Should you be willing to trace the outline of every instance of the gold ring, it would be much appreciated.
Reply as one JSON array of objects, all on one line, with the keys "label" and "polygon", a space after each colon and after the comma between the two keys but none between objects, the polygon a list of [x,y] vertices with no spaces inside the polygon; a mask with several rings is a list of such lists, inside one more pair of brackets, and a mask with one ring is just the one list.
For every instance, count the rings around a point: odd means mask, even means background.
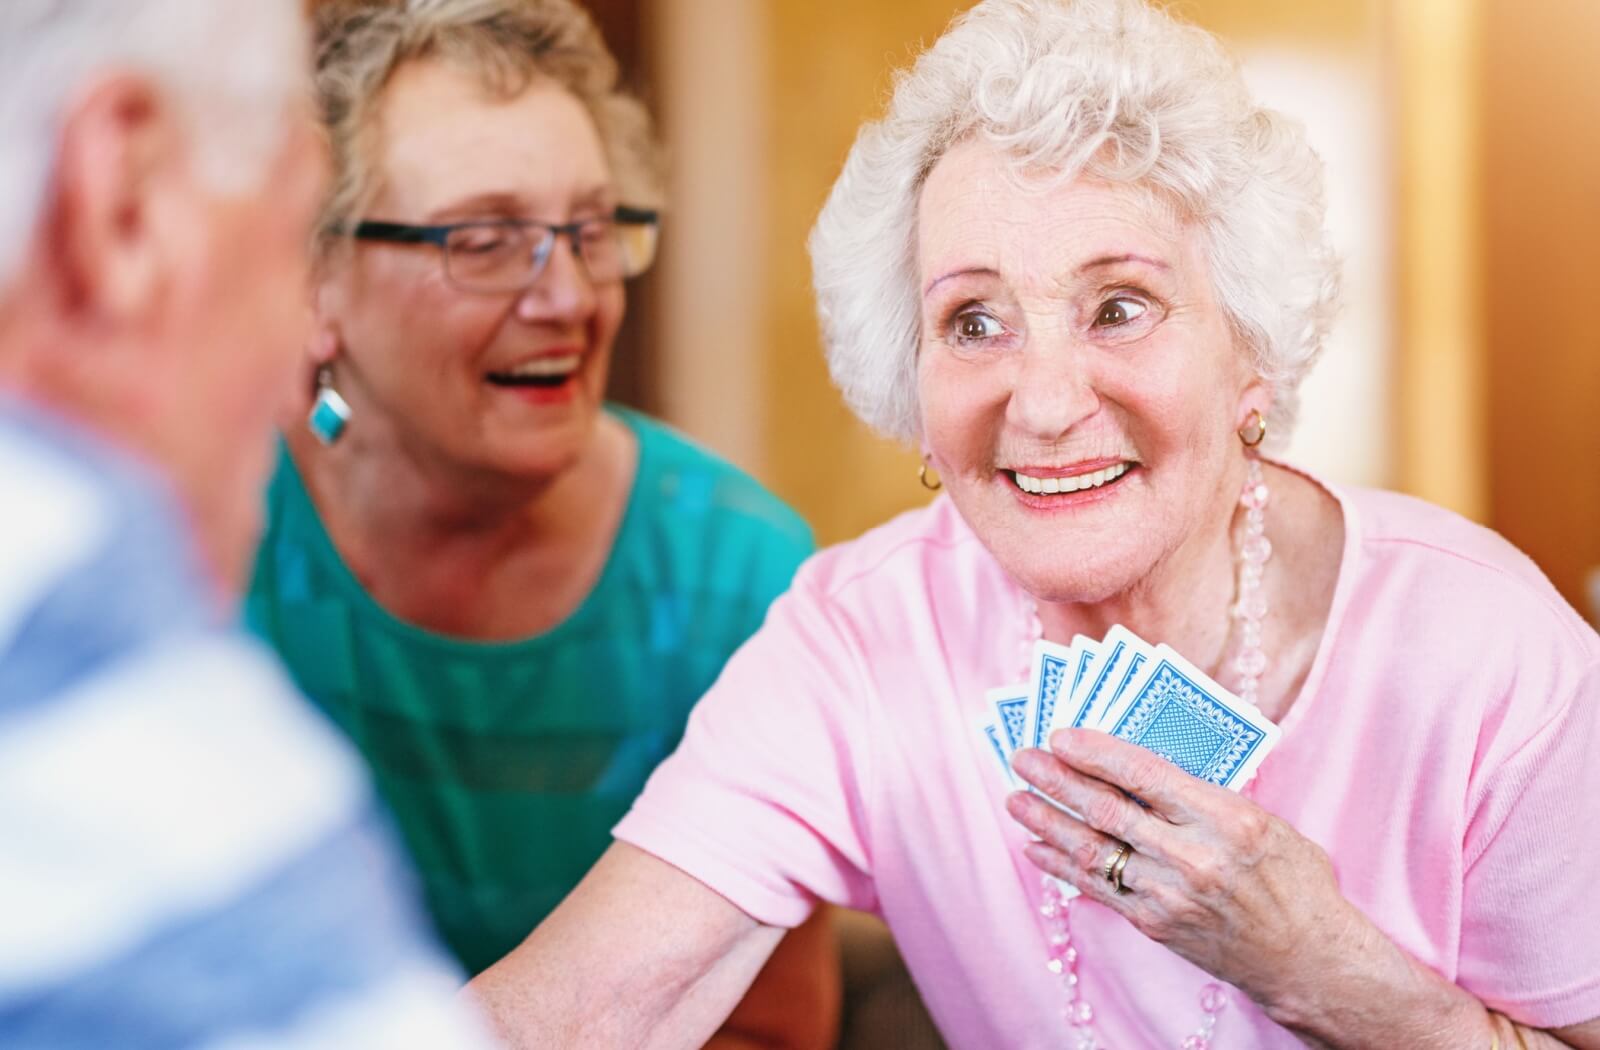
[{"label": "gold ring", "polygon": [[1123,872],[1132,853],[1132,849],[1127,843],[1121,843],[1105,864],[1102,871],[1103,876],[1112,886],[1115,893],[1122,894],[1128,892],[1122,881]]}]

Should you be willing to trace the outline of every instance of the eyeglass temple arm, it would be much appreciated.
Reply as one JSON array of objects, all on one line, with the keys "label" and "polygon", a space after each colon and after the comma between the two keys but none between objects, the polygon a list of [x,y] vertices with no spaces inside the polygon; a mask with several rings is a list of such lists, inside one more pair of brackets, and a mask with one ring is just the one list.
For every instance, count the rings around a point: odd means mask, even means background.
[{"label": "eyeglass temple arm", "polygon": [[659,223],[659,212],[651,209],[643,209],[622,205],[616,208],[614,212],[614,221],[621,223],[636,224],[648,224],[653,225]]},{"label": "eyeglass temple arm", "polygon": [[350,228],[350,234],[356,238],[408,244],[428,243],[445,245],[449,227],[431,226],[417,226],[377,221],[363,221]]}]

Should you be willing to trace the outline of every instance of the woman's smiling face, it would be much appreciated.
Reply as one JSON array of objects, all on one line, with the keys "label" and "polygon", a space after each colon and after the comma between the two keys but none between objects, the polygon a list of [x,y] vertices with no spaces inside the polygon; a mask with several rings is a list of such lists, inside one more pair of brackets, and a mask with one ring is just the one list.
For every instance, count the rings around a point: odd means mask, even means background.
[{"label": "woman's smiling face", "polygon": [[[611,351],[623,314],[624,292],[620,279],[595,282],[563,238],[532,286],[520,292],[481,294],[454,286],[437,247],[357,242],[350,260],[333,269],[323,299],[343,349],[335,378],[358,417],[384,416],[411,452],[461,467],[538,478],[553,476],[576,462],[589,441],[602,406]],[[551,81],[536,79],[513,98],[489,94],[479,76],[436,60],[422,60],[401,68],[386,88],[375,117],[377,196],[363,217],[417,224],[530,219],[556,224],[607,217],[618,202],[600,136],[581,102]],[[557,373],[539,385],[507,383],[504,378],[531,367]]]},{"label": "woman's smiling face", "polygon": [[1196,537],[1226,527],[1244,465],[1235,431],[1251,412],[1270,408],[1267,387],[1252,373],[1213,291],[1201,231],[1166,203],[1137,187],[1082,178],[1055,186],[1018,180],[1011,158],[987,145],[970,140],[951,149],[930,172],[919,203],[918,257],[922,335],[917,368],[924,446],[964,518],[1009,573],[1038,599],[1061,602],[1099,601],[1128,589]]}]

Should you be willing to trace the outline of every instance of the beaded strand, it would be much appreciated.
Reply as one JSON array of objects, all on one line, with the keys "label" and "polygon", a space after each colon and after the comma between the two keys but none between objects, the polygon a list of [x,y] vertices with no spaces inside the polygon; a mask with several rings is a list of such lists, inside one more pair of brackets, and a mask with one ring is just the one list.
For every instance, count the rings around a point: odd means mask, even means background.
[{"label": "beaded strand", "polygon": [[[1262,589],[1265,565],[1273,551],[1265,533],[1265,510],[1269,497],[1259,459],[1251,455],[1239,502],[1244,518],[1237,559],[1237,598],[1229,613],[1238,624],[1240,645],[1232,666],[1238,677],[1238,697],[1253,705],[1258,703],[1260,679],[1268,664],[1262,645],[1262,622],[1269,610]],[[1060,982],[1063,998],[1062,1019],[1074,1036],[1073,1050],[1110,1050],[1099,1043],[1093,1029],[1096,1012],[1082,992],[1078,970],[1080,955],[1072,937],[1071,914],[1075,893],[1066,890],[1053,876],[1042,876],[1039,913],[1046,926],[1047,953],[1046,968]],[[1183,1041],[1180,1050],[1210,1050],[1218,1022],[1229,1001],[1227,987],[1211,981],[1202,987],[1197,1000],[1202,1014],[1199,1024]],[[1030,605],[1029,614],[1036,638],[1043,636],[1036,605]]]}]

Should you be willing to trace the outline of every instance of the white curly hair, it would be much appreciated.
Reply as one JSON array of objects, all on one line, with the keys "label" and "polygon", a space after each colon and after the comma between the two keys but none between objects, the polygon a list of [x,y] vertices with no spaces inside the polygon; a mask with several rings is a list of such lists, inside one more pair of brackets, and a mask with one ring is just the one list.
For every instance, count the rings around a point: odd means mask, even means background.
[{"label": "white curly hair", "polygon": [[1298,387],[1322,349],[1339,297],[1338,265],[1325,233],[1321,164],[1296,122],[1252,100],[1237,64],[1214,37],[1141,0],[986,0],[958,18],[909,70],[898,73],[886,117],[862,128],[809,238],[815,289],[830,372],[852,410],[873,429],[912,444],[921,436],[915,365],[921,322],[915,250],[918,198],[930,170],[955,143],[978,137],[1016,158],[1017,170],[1065,180],[1082,175],[1140,185],[1176,202],[1203,229],[1214,290],[1253,366],[1273,390],[1272,443],[1280,446],[1294,424]]}]

